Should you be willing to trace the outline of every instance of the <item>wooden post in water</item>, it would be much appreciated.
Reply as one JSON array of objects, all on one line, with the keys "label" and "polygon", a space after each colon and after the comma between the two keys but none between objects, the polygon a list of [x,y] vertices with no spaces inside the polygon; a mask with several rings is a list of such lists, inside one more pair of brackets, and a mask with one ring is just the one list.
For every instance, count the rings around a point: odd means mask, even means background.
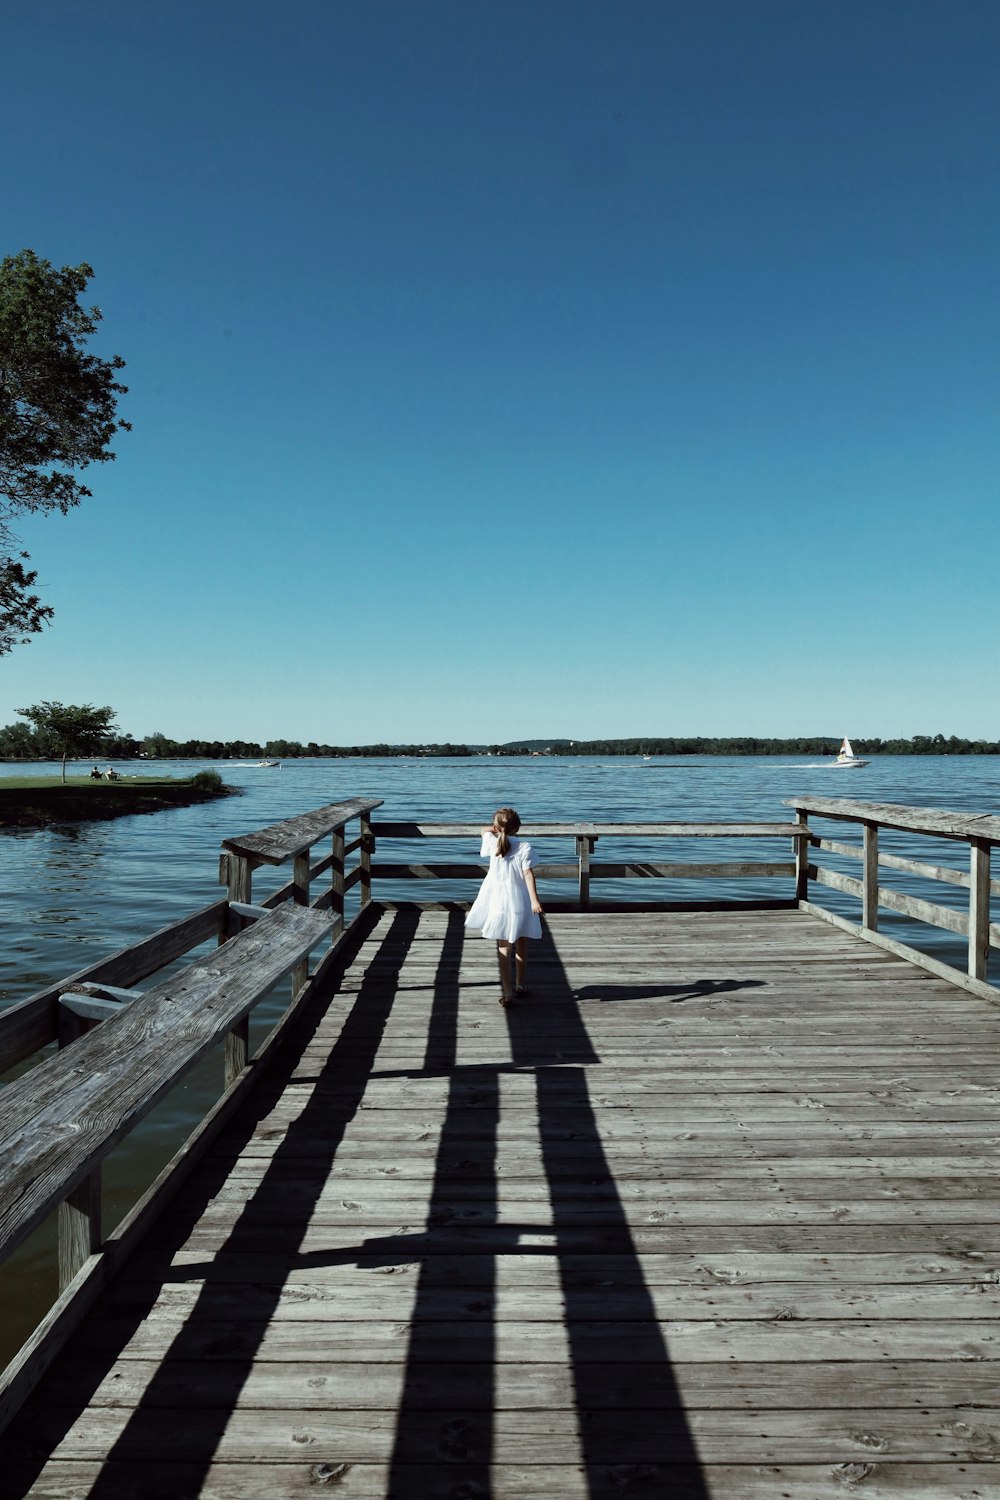
[{"label": "wooden post in water", "polygon": [[60,1293],[64,1290],[82,1268],[86,1261],[99,1250],[101,1242],[101,1168],[97,1167],[85,1177],[58,1207],[58,1276]]},{"label": "wooden post in water", "polygon": [[985,981],[987,977],[990,936],[990,842],[972,837],[970,841],[970,879],[968,957],[968,974],[974,978]]},{"label": "wooden post in water", "polygon": [[877,930],[878,922],[878,888],[879,882],[878,859],[878,823],[865,821],[863,825],[862,923],[862,927],[871,931]]}]

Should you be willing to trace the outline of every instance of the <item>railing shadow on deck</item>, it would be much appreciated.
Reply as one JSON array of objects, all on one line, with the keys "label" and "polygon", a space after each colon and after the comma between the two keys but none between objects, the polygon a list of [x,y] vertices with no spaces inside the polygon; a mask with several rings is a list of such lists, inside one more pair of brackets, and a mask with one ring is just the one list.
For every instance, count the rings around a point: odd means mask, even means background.
[{"label": "railing shadow on deck", "polygon": [[577,1000],[583,1002],[615,1003],[620,1001],[659,1000],[672,1004],[683,1003],[690,1000],[708,999],[721,994],[730,995],[734,992],[766,986],[763,980],[714,980],[706,978],[678,984],[607,984],[578,986],[574,993]]},{"label": "railing shadow on deck", "polygon": [[[536,945],[534,997],[506,1013],[511,1056],[494,1065],[458,1066],[458,971],[465,937],[461,910],[450,913],[437,964],[424,1065],[407,1077],[449,1076],[447,1112],[440,1135],[425,1233],[376,1236],[346,1250],[301,1254],[300,1247],[346,1130],[373,1075],[381,1038],[396,998],[398,979],[420,921],[416,910],[393,912],[379,962],[366,971],[339,1038],[314,1079],[306,1080],[295,1066],[330,1001],[319,998],[300,1019],[292,1045],[229,1132],[235,1150],[275,1104],[290,1073],[314,1085],[311,1096],[287,1131],[222,1250],[202,1263],[170,1267],[205,1205],[227,1179],[229,1156],[202,1165],[198,1195],[185,1198],[144,1266],[154,1280],[203,1280],[197,1300],[83,1500],[107,1500],[122,1493],[113,1469],[162,1448],[165,1408],[178,1405],[178,1393],[199,1409],[197,1423],[174,1429],[185,1494],[197,1495],[251,1372],[289,1273],[313,1266],[420,1264],[387,1493],[394,1500],[423,1500],[440,1493],[485,1500],[492,1494],[497,1386],[497,1256],[555,1256],[563,1302],[582,1473],[592,1500],[628,1493],[638,1500],[668,1492],[678,1500],[708,1500],[664,1338],[590,1103],[587,1067],[600,1065],[549,933]],[[502,1077],[510,1072],[535,1075],[538,1134],[551,1211],[532,1223],[501,1222],[496,1170]],[[597,1188],[604,1215],[600,1244],[616,1256],[616,1274],[630,1287],[635,1310],[626,1330],[639,1359],[608,1358],[588,1313],[595,1289],[572,1263],[584,1240],[577,1216],[587,1186]],[[471,1294],[461,1360],[443,1361],[437,1319],[426,1314],[434,1293],[452,1286],[448,1254],[473,1250],[486,1270]],[[130,1305],[121,1336],[96,1364],[78,1336],[60,1367],[90,1374],[58,1421],[67,1433],[154,1302],[159,1287]],[[46,1407],[44,1382],[10,1429],[5,1461],[18,1460],[10,1500],[28,1494],[46,1459],[24,1465],[25,1458],[57,1447],[50,1406],[45,1409],[45,1431],[32,1439],[33,1410]],[[234,1324],[220,1324],[218,1307],[230,1285],[233,1257],[267,1254],[270,1270]],[[455,1218],[454,1203],[472,1156],[477,1159],[481,1197],[475,1219]],[[571,1175],[560,1167],[558,1145],[572,1138],[576,1157]],[[527,1367],[506,1367],[506,1388],[531,1377]],[[282,1187],[289,1164],[301,1190],[291,1200]],[[627,1444],[621,1433],[621,1418],[642,1414]],[[336,1407],[335,1367],[327,1387],[330,1407]],[[492,1007],[495,985],[483,997]]]}]

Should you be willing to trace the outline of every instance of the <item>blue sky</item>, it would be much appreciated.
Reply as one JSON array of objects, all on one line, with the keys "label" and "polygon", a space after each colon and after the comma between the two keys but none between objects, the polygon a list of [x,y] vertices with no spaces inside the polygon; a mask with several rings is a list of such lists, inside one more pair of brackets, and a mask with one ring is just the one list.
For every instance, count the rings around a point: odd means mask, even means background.
[{"label": "blue sky", "polygon": [[285,0],[1,2],[4,46],[2,255],[28,247],[57,264],[92,263],[102,351],[127,360],[118,461],[88,470],[94,497],[71,514],[19,523],[56,620],[43,636],[0,661],[0,724],[40,698],[113,705],[130,733],[351,743],[680,733],[1000,736],[996,564],[999,548],[1000,7],[992,0],[532,0]]}]

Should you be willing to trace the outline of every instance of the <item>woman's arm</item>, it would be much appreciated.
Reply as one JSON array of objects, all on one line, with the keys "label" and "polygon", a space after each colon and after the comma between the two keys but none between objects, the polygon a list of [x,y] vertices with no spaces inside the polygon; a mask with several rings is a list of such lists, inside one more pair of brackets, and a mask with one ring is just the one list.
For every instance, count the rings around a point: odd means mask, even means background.
[{"label": "woman's arm", "polygon": [[540,902],[537,892],[536,884],[533,871],[530,867],[524,870],[525,881],[528,891],[531,904],[531,908],[534,913],[541,915],[544,910]]}]

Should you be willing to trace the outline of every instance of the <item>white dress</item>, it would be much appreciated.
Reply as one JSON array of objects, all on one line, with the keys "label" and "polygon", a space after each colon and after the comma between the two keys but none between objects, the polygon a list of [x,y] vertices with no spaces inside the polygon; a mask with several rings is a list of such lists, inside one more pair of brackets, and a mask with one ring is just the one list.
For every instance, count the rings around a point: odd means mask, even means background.
[{"label": "white dress", "polygon": [[465,920],[466,928],[481,930],[482,937],[513,942],[521,936],[541,938],[541,924],[539,916],[531,910],[531,900],[524,873],[537,863],[530,844],[515,837],[509,837],[510,850],[502,859],[496,854],[497,836],[488,831],[483,838],[480,855],[490,855],[490,867],[477,896]]}]

